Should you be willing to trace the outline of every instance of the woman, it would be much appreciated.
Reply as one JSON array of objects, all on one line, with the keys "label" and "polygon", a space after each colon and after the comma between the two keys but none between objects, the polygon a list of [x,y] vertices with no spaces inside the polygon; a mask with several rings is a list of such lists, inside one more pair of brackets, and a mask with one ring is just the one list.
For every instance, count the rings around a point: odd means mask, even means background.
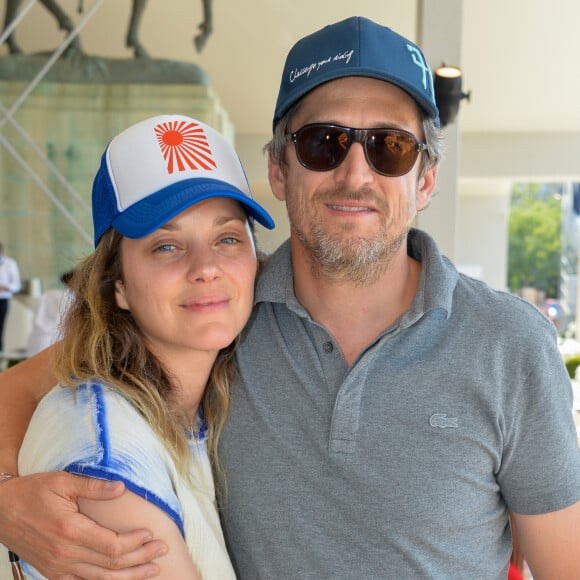
[{"label": "woman", "polygon": [[73,271],[68,271],[61,274],[60,279],[62,286],[59,288],[52,288],[42,293],[36,305],[32,322],[32,326],[28,336],[26,354],[30,357],[45,349],[59,340],[60,336],[61,324],[64,319],[71,295],[70,285],[73,275]]},{"label": "woman", "polygon": [[[19,458],[20,474],[63,469],[77,474],[124,481],[127,490],[119,499],[108,501],[81,500],[79,507],[84,513],[116,531],[145,526],[170,545],[168,554],[158,559],[162,578],[234,578],[216,511],[211,463],[219,469],[216,444],[228,409],[234,342],[250,315],[258,263],[252,225],[253,218],[269,229],[275,225],[266,211],[253,201],[238,156],[221,135],[201,123],[183,116],[161,116],[138,123],[115,137],[106,149],[93,185],[93,216],[96,250],[77,267],[72,284],[76,295],[68,313],[55,359],[55,371],[60,383],[41,402],[31,422]],[[27,578],[44,577],[24,562],[20,563]]]}]

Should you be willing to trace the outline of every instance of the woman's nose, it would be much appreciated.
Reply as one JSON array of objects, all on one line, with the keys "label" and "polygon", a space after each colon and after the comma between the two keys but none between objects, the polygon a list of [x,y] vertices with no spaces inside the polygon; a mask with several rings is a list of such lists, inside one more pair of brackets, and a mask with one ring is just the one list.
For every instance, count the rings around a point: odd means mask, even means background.
[{"label": "woman's nose", "polygon": [[219,265],[218,257],[212,249],[208,248],[198,248],[191,253],[189,268],[189,278],[193,280],[205,282],[215,280],[221,276],[221,269]]}]

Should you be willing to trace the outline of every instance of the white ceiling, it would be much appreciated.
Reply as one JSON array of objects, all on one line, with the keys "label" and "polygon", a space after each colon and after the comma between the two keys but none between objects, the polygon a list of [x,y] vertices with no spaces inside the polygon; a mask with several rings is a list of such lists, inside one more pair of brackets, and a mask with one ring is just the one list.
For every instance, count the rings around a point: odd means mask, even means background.
[{"label": "white ceiling", "polygon": [[[580,35],[577,30],[580,20],[580,2],[576,0],[463,0],[462,66],[464,70],[464,88],[471,91],[471,101],[462,105],[460,122],[463,131],[580,131]],[[417,3],[407,0],[296,0],[286,1],[264,0],[215,0],[215,34],[200,57],[189,55],[207,70],[239,133],[267,133],[270,129],[270,117],[277,91],[284,58],[290,46],[302,36],[333,21],[356,14],[367,16],[416,40]],[[189,17],[185,16],[184,43],[181,55],[187,53],[189,37],[187,30],[201,12],[195,1],[188,8]],[[144,37],[156,28],[153,13],[143,27]],[[167,14],[167,26],[175,25],[176,14]],[[441,63],[430,62],[433,68]]]},{"label": "white ceiling", "polygon": [[[524,175],[535,154],[542,174],[580,175],[580,33],[580,0],[356,0],[213,0],[214,30],[202,54],[196,54],[192,40],[202,16],[202,0],[154,0],[148,4],[141,27],[141,39],[153,57],[194,62],[203,67],[233,124],[244,161],[247,150],[258,152],[271,133],[271,117],[285,55],[295,40],[329,23],[355,14],[366,16],[384,24],[418,42],[418,17],[422,3],[437,2],[437,6],[462,6],[461,62],[446,63],[461,65],[464,71],[463,88],[472,92],[470,102],[463,101],[457,123],[462,139],[462,164],[460,176],[509,175],[515,161],[518,174]],[[131,56],[124,43],[132,0],[84,0],[85,11],[102,2],[81,34],[84,49],[91,54],[122,58]],[[16,30],[25,51],[54,50],[63,37],[44,7],[37,3]],[[64,10],[78,21],[77,0],[58,0]],[[262,169],[266,164],[260,159],[255,162]],[[0,10],[4,9],[6,0],[0,0]],[[435,68],[440,62],[429,62]]]},{"label": "white ceiling", "polygon": [[[464,70],[464,89],[471,90],[471,102],[462,104],[460,122],[462,132],[529,132],[580,132],[580,33],[580,2],[576,0],[463,0],[462,66]],[[356,14],[372,18],[416,40],[417,2],[408,0],[313,0],[213,0],[214,32],[201,55],[196,54],[191,41],[202,14],[202,0],[155,0],[149,3],[141,27],[142,40],[153,56],[196,62],[208,72],[214,87],[239,134],[267,134],[270,130],[270,117],[278,87],[280,73],[287,50],[300,37],[328,23]],[[125,57],[130,54],[124,46],[125,29],[129,18],[131,0],[105,0],[80,36],[87,50],[109,56]],[[28,51],[52,48],[61,36],[43,6],[36,5],[20,26],[18,32],[21,43]],[[60,0],[60,5],[75,18],[78,0]],[[85,10],[96,0],[84,0]],[[6,0],[0,0],[0,8],[4,8]]]}]

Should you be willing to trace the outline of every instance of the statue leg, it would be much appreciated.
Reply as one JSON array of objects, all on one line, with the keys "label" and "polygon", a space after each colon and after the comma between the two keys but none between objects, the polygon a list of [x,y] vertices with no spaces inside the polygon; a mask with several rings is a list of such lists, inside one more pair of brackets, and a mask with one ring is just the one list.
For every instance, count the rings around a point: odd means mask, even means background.
[{"label": "statue leg", "polygon": [[194,37],[194,43],[198,52],[202,51],[207,41],[213,30],[212,0],[202,0],[203,8],[203,20],[199,27],[200,33]]},{"label": "statue leg", "polygon": [[133,0],[132,5],[132,12],[127,34],[126,43],[127,48],[133,48],[135,57],[140,58],[146,58],[149,56],[145,48],[140,44],[138,31],[139,31],[141,20],[148,0]]},{"label": "statue leg", "polygon": [[[73,31],[74,27],[73,23],[65,12],[63,11],[55,0],[39,0],[56,19],[60,29],[70,33]],[[80,40],[77,35],[71,42],[67,50],[80,50]]]},{"label": "statue leg", "polygon": [[[3,30],[5,30],[15,17],[18,11],[20,4],[21,0],[6,0],[4,26]],[[6,39],[5,41],[11,54],[20,54],[22,51],[15,41],[14,36],[14,30]]]}]

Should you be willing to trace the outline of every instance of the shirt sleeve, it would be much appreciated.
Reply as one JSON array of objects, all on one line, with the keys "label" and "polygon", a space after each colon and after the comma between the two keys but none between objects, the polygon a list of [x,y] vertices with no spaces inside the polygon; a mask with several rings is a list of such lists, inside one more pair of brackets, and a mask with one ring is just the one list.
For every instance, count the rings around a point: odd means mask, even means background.
[{"label": "shirt sleeve", "polygon": [[573,394],[570,380],[554,340],[547,339],[538,344],[529,358],[530,363],[529,370],[521,384],[510,385],[516,391],[505,437],[502,465],[498,477],[502,493],[511,511],[524,514],[540,514],[565,508],[580,500],[580,451],[572,412]]},{"label": "shirt sleeve", "polygon": [[19,455],[19,472],[23,475],[36,472],[65,470],[76,474],[111,480],[122,480],[129,490],[161,508],[174,520],[183,534],[183,518],[182,509],[174,490],[174,481],[177,476],[175,467],[164,445],[136,409],[119,393],[96,383],[79,386],[74,392],[70,388],[57,387],[48,393],[39,404],[32,418]]}]

